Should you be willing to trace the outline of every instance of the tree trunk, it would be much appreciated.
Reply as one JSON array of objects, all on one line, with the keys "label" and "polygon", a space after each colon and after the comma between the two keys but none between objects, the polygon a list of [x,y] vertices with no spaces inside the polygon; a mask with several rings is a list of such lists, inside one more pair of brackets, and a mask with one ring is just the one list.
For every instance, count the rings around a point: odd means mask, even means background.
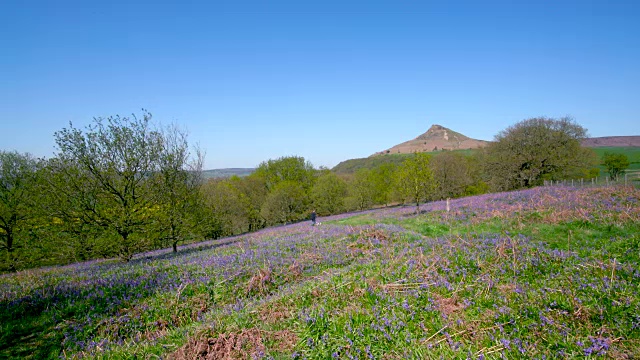
[{"label": "tree trunk", "polygon": [[14,272],[16,271],[15,262],[13,256],[13,235],[11,230],[7,229],[6,231],[7,235],[7,244],[6,242],[7,250],[7,262],[9,270],[9,271]]},{"label": "tree trunk", "polygon": [[179,240],[178,236],[176,234],[176,225],[174,220],[172,217],[171,221],[171,225],[170,227],[171,231],[170,235],[172,240],[173,253],[177,253],[177,244]]},{"label": "tree trunk", "polygon": [[120,236],[121,236],[123,241],[122,242],[120,250],[121,256],[125,261],[125,262],[129,262],[130,261],[132,257],[131,244],[129,244],[128,240],[129,232],[119,232]]}]

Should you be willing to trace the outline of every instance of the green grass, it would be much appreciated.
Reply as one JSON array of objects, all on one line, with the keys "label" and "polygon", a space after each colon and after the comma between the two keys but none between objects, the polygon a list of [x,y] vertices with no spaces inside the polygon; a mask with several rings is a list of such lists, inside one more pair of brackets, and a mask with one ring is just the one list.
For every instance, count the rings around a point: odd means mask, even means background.
[{"label": "green grass", "polygon": [[[592,149],[597,155],[599,159],[602,159],[605,153],[623,154],[629,159],[630,165],[628,169],[633,171],[640,170],[640,147],[597,147]],[[601,173],[605,173],[606,169],[604,166],[600,165]]]}]

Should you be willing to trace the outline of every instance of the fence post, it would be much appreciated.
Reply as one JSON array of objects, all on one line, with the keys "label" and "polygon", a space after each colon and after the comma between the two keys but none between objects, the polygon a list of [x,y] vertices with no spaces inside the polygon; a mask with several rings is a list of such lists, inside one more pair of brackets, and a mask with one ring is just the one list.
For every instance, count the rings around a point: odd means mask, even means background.
[{"label": "fence post", "polygon": [[625,176],[624,180],[625,182],[625,186],[627,186],[627,174],[625,171]]}]

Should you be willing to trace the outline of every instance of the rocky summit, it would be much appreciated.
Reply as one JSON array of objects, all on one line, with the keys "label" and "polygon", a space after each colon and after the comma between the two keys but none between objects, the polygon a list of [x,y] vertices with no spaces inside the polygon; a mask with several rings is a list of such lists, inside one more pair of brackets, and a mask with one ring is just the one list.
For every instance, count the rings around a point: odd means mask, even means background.
[{"label": "rocky summit", "polygon": [[489,143],[488,141],[472,139],[460,133],[456,132],[438,124],[434,124],[424,133],[412,140],[407,141],[380,152],[375,153],[374,155],[422,152],[428,152],[442,150],[455,150],[474,149],[484,147]]}]

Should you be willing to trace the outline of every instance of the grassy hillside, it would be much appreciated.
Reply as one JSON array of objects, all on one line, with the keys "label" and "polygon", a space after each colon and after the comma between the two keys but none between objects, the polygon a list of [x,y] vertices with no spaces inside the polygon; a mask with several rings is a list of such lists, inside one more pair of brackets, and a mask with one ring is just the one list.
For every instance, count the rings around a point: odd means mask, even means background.
[{"label": "grassy hillside", "polygon": [[[339,174],[346,174],[353,173],[362,168],[371,169],[386,163],[393,163],[399,165],[406,159],[414,155],[412,154],[384,154],[382,155],[378,155],[365,158],[352,159],[344,161],[335,166],[332,170],[333,171]],[[472,154],[475,150],[452,150],[455,152],[466,154]],[[436,151],[434,152],[427,152],[425,153],[435,155],[443,151]]]},{"label": "grassy hillside", "polygon": [[451,200],[451,212],[446,212],[444,202],[424,204],[418,216],[414,207],[385,209],[321,219],[321,227],[300,223],[181,249],[178,254],[161,251],[141,255],[129,263],[106,261],[35,270],[0,276],[0,358],[32,359],[85,357],[105,359],[140,358],[231,358],[320,359],[339,358],[492,359],[592,357],[638,358],[640,351],[640,189],[618,187],[590,188],[549,187]]},{"label": "grassy hillside", "polygon": [[334,167],[331,171],[341,174],[346,174],[353,173],[362,168],[371,169],[383,164],[390,163],[399,164],[412,155],[410,154],[387,154],[383,155],[379,155],[366,158],[349,159],[341,162]]},{"label": "grassy hillside", "polygon": [[[372,169],[384,163],[392,163],[399,164],[412,154],[386,154],[384,155],[379,155],[366,158],[352,159],[344,161],[335,166],[332,171],[341,174],[346,174],[353,173],[359,169],[363,168]],[[631,171],[636,171],[640,170],[640,147],[596,147],[592,148],[601,160],[605,152],[616,153],[620,153],[626,155],[629,159],[631,163],[629,169]],[[471,154],[478,150],[455,150],[455,152],[460,152],[464,154]],[[606,168],[600,164],[601,174],[606,174]],[[426,152],[429,154],[436,155],[442,151]]]}]

